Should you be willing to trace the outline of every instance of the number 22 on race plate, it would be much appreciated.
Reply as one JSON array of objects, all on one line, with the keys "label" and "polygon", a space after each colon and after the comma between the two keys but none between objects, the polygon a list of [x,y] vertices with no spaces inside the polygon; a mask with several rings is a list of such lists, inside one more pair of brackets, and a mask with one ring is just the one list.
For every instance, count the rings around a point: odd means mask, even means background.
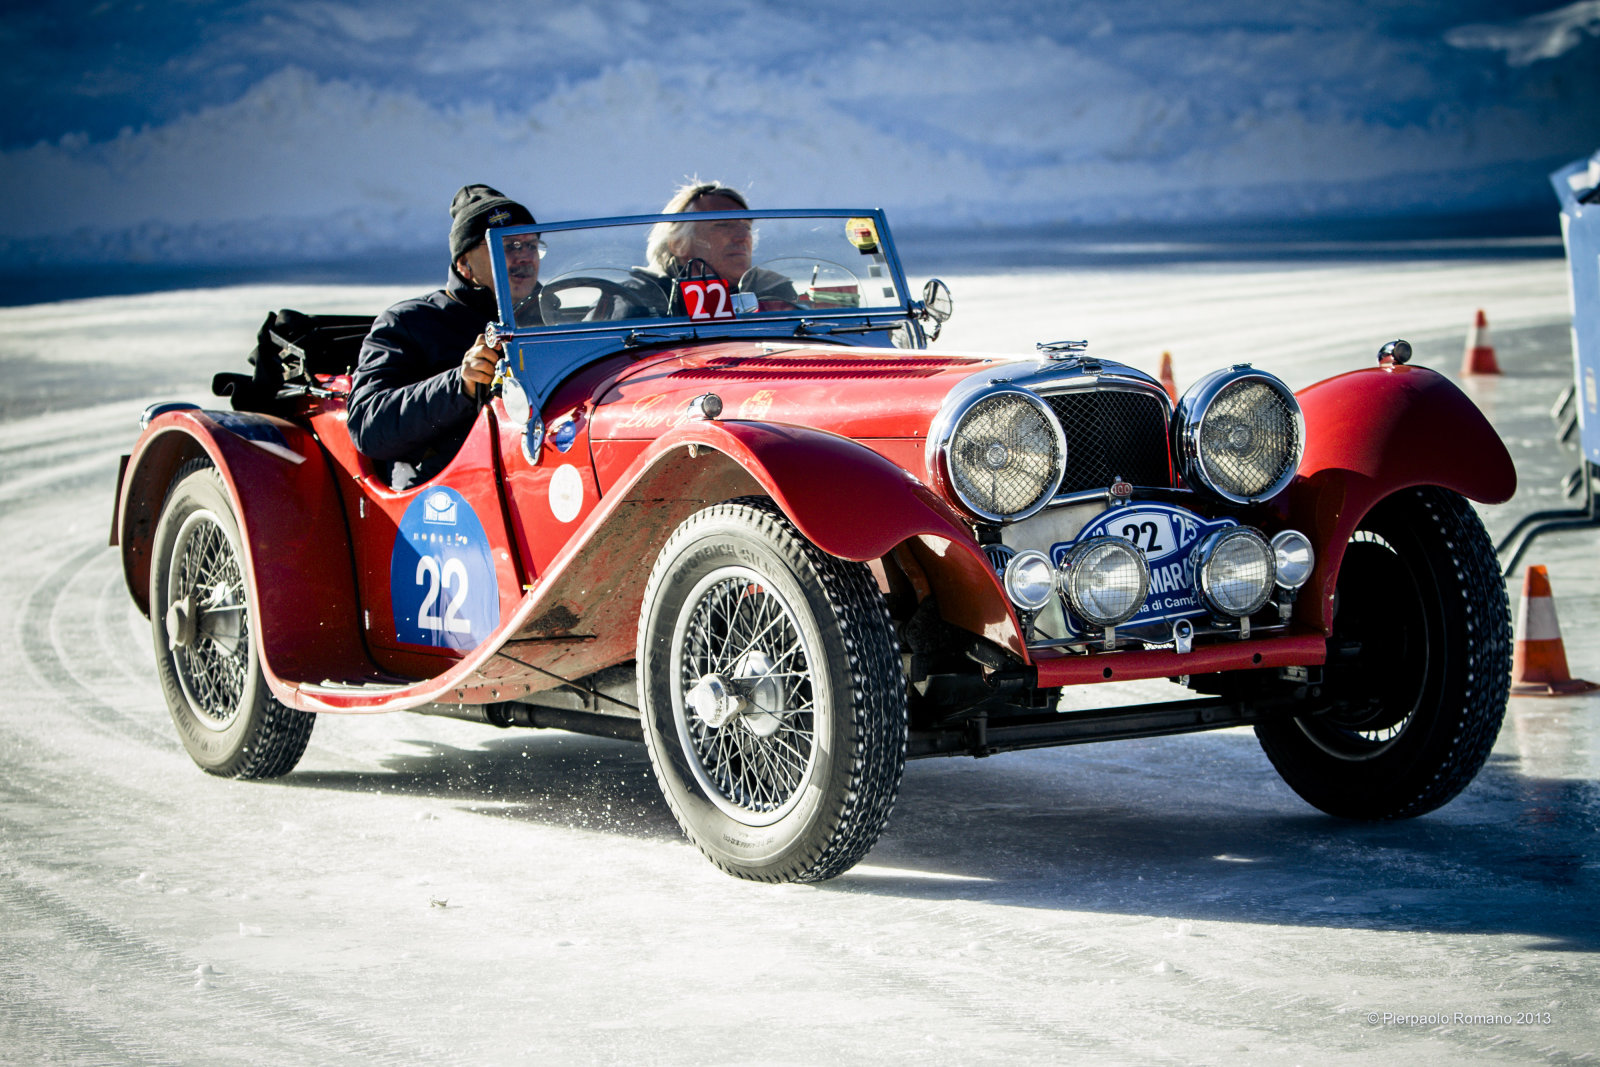
[{"label": "number 22 on race plate", "polygon": [[692,320],[722,320],[735,318],[726,282],[719,278],[705,279],[683,279],[679,284],[686,312]]}]

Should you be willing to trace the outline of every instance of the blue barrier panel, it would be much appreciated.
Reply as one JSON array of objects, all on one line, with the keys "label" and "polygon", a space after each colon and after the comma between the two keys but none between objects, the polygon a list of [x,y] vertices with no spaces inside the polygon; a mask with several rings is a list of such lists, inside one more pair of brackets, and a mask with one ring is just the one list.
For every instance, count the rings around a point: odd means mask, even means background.
[{"label": "blue barrier panel", "polygon": [[1551,180],[1561,204],[1562,227],[1570,272],[1573,317],[1575,401],[1579,419],[1581,445],[1586,461],[1600,464],[1600,150],[1592,156],[1575,162],[1552,173]]}]

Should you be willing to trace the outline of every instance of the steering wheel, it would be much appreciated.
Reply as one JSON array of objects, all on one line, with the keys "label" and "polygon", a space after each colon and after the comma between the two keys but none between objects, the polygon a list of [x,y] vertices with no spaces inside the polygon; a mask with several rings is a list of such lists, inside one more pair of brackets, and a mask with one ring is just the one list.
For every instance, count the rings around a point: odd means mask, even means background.
[{"label": "steering wheel", "polygon": [[[604,307],[610,313],[596,317],[595,321],[605,321],[615,318],[640,317],[665,314],[665,309],[658,296],[649,292],[643,287],[632,287],[604,278],[592,276],[572,276],[556,280],[542,287],[539,296],[539,306],[543,322],[548,325],[590,320],[591,316]],[[593,305],[564,308],[557,298],[559,294],[570,289],[590,289],[598,291],[599,295]],[[615,309],[620,305],[642,310],[631,315],[614,315]]]}]

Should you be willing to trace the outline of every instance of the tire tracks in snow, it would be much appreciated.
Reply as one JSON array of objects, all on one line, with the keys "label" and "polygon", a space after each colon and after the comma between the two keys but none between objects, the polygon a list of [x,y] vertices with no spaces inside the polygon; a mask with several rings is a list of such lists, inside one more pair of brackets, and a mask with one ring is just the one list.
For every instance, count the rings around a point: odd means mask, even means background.
[{"label": "tire tracks in snow", "polygon": [[[1217,1042],[1219,1033],[1239,1035],[1249,1042],[1251,1057],[1295,1054],[1310,1046],[1330,1055],[1360,1056],[1369,1030],[1363,1021],[1370,1006],[1328,999],[1226,974],[1220,968],[1196,969],[1191,962],[1179,967],[1139,949],[1149,937],[1133,936],[1128,946],[1109,944],[1078,934],[1046,928],[1028,932],[1015,923],[1003,923],[953,903],[924,912],[919,923],[941,926],[948,942],[982,943],[991,956],[1019,961],[1005,981],[996,985],[992,966],[974,967],[973,982],[952,971],[945,956],[928,957],[925,962],[866,952],[858,942],[818,935],[822,955],[836,965],[841,961],[871,984],[912,991],[945,1002],[953,1014],[1050,1039],[1052,1052],[1071,1050],[1074,1060],[1182,1064],[1225,1061],[1238,1055],[1216,1047],[1214,1060],[1196,1051],[1203,1046],[1182,1043],[1180,1029],[1197,1041]],[[1073,965],[1090,968],[1126,989],[1130,1021],[1160,1016],[1170,1028],[1143,1036],[1112,1037],[1102,1016],[1075,1025],[1065,1020],[1074,1011],[1058,987],[1042,989],[1029,977],[1042,972],[1028,961],[1048,966],[1052,976]],[[1565,1065],[1594,1063],[1593,1058],[1495,1031],[1457,1027],[1386,1033],[1385,1038],[1398,1057],[1409,1043],[1417,1062],[1432,1062],[1443,1040],[1464,1058],[1509,1052],[1519,1059]]]},{"label": "tire tracks in snow", "polygon": [[81,1067],[140,1067],[172,1064],[173,1060],[147,1043],[127,1036],[123,1027],[102,1025],[84,1010],[65,1005],[33,975],[18,967],[14,959],[0,965],[0,1047],[11,1049],[47,1048],[59,1060]]},{"label": "tire tracks in snow", "polygon": [[[9,942],[0,974],[8,991],[21,995],[23,1026],[34,1032],[43,1030],[58,1051],[77,1053],[129,1052],[146,1062],[198,1062],[212,1057],[207,1048],[176,1056],[124,1035],[128,1016],[157,1020],[167,1032],[180,1020],[185,1034],[205,1031],[247,1039],[258,1063],[311,1062],[396,1063],[441,1062],[437,1051],[399,1045],[375,1027],[298,1000],[263,983],[225,974],[196,979],[201,962],[94,915],[11,869],[0,868],[0,903],[11,918],[0,934],[0,943]],[[111,1007],[103,1022],[93,1018],[86,1029],[78,1011],[68,1006],[68,993],[49,980],[66,957],[76,955],[93,972],[96,989],[91,1003]],[[49,937],[16,936],[18,918],[44,927]]]},{"label": "tire tracks in snow", "polygon": [[67,591],[74,578],[111,549],[92,543],[74,551],[37,581],[24,600],[24,607],[15,623],[16,643],[22,650],[25,662],[41,683],[56,691],[70,712],[123,738],[148,747],[170,752],[175,744],[172,736],[104,701],[78,677],[56,636],[58,610],[68,598]]}]

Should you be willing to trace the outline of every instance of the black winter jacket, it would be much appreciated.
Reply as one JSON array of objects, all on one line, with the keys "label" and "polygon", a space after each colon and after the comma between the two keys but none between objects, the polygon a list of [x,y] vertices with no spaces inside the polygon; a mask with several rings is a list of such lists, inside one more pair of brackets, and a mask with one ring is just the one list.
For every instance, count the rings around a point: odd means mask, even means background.
[{"label": "black winter jacket", "polygon": [[376,319],[361,348],[347,406],[349,431],[356,447],[387,469],[391,464],[408,468],[383,471],[397,489],[432,477],[452,459],[470,432],[477,410],[477,401],[466,392],[459,370],[464,355],[498,312],[492,290],[470,286],[452,269],[447,288],[391,306]]}]

